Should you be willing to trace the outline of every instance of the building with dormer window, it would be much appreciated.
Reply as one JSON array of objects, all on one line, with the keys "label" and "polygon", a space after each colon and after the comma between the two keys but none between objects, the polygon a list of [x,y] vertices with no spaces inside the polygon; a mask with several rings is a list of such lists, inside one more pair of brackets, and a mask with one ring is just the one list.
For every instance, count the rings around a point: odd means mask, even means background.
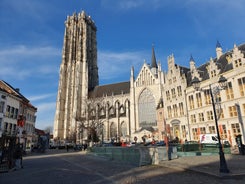
[{"label": "building with dormer window", "polygon": [[0,137],[4,136],[3,135],[16,137],[19,138],[20,143],[21,143],[25,144],[23,148],[30,147],[32,143],[33,145],[33,139],[35,132],[35,128],[36,116],[37,108],[33,106],[27,98],[26,98],[21,94],[19,89],[14,88],[9,84],[6,82],[2,80],[0,80]]},{"label": "building with dormer window", "polygon": [[[217,105],[219,129],[222,139],[228,140],[231,144],[235,145],[235,137],[239,134],[244,135],[243,120],[245,113],[245,44],[240,45],[236,45],[230,50],[223,53],[221,45],[218,41],[216,47],[216,56],[212,57],[201,66],[197,66],[193,56],[190,57],[189,68],[178,65],[173,54],[167,57],[167,62],[168,66],[167,71],[162,71],[161,66],[161,61],[157,61],[154,47],[152,47],[152,55],[150,64],[146,61],[142,62],[142,66],[139,73],[135,74],[133,66],[131,69],[131,74],[128,81],[100,86],[98,82],[97,49],[96,34],[97,29],[93,20],[83,12],[68,17],[65,23],[65,32],[59,83],[54,126],[54,139],[70,141],[73,136],[73,141],[80,142],[87,141],[88,135],[88,129],[80,129],[88,125],[93,126],[102,141],[136,141],[141,142],[143,139],[147,141],[171,139],[177,139],[181,141],[188,140],[199,140],[199,135],[206,133],[216,133],[214,117],[210,95],[210,91],[204,90],[211,85],[215,87],[220,76],[224,76],[228,81],[228,88],[224,91],[215,94]],[[192,85],[193,78],[197,78],[201,83],[201,88],[204,91],[195,91]]]}]

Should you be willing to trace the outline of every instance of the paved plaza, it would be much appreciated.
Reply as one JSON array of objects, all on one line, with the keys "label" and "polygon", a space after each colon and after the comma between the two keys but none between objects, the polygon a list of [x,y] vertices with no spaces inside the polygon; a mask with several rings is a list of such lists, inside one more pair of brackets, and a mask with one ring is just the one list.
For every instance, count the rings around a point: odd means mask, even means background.
[{"label": "paved plaza", "polygon": [[198,184],[210,183],[215,184],[228,184],[232,183],[241,184],[245,184],[245,156],[231,154],[225,155],[226,160],[230,173],[228,174],[219,174],[219,155],[205,156],[189,156],[181,157],[168,161],[163,161],[158,165],[152,165],[139,167],[102,157],[99,157],[84,151],[76,152],[72,150],[68,152],[65,150],[49,150],[44,153],[32,153],[24,157],[24,168],[16,171],[11,171],[7,173],[0,173],[0,183],[6,183],[10,184],[25,183],[46,184],[61,183],[68,184],[66,183],[78,184],[82,183],[97,184],[158,184],[166,183],[183,184],[193,183]]},{"label": "paved plaza", "polygon": [[193,171],[205,174],[212,176],[223,178],[233,178],[244,177],[245,179],[245,156],[241,155],[239,155],[229,154],[225,155],[227,166],[230,172],[228,173],[221,173],[219,172],[220,166],[220,161],[218,153],[217,155],[205,156],[192,156],[180,157],[177,159],[172,160],[168,161],[161,161],[160,165],[168,167],[176,168]]}]

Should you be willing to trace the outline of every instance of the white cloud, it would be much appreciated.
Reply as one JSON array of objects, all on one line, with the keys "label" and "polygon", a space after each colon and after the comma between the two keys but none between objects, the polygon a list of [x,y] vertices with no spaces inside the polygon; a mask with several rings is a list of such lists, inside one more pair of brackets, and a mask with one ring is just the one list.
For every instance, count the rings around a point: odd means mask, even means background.
[{"label": "white cloud", "polygon": [[13,79],[13,78],[17,79],[22,80],[30,76],[32,72],[33,71],[31,71],[27,69],[19,69],[19,67],[15,65],[9,66],[8,64],[7,66],[3,64],[1,68],[0,77],[1,78],[5,79],[5,78],[9,79]]},{"label": "white cloud", "polygon": [[31,46],[21,45],[17,45],[17,46],[10,48],[5,48],[1,49],[0,47],[0,59],[4,59],[3,58],[7,59],[23,57],[42,57],[57,56],[61,54],[60,50],[56,48],[49,46]]},{"label": "white cloud", "polygon": [[36,117],[37,115],[36,125],[35,125],[37,128],[44,129],[49,126],[53,126],[54,120],[55,111],[56,107],[56,103],[54,102],[48,102],[44,103],[41,103],[36,105],[37,109],[37,112]]},{"label": "white cloud", "polygon": [[172,3],[176,2],[176,0],[163,0],[165,1],[159,0],[125,0],[121,1],[109,0],[102,0],[101,3],[103,7],[111,9],[124,10],[130,10],[134,9],[141,8],[141,10],[148,11],[156,10],[157,9],[168,6]]},{"label": "white cloud", "polygon": [[[243,0],[235,0],[237,1],[229,0],[224,1],[222,0],[214,0],[216,1],[210,0],[190,0],[185,2],[185,6],[193,17],[194,18],[201,18],[201,20],[207,22],[205,21],[213,22],[214,26],[215,24],[219,24],[221,23],[223,27],[225,27],[229,25],[228,23],[234,23],[232,22],[237,20],[233,20],[234,17],[238,17],[236,16],[239,15],[243,17],[245,16],[245,10],[244,12],[245,4]],[[225,21],[228,24],[224,24]]]},{"label": "white cloud", "polygon": [[119,4],[120,8],[125,9],[130,9],[139,7],[143,5],[144,3],[142,0],[138,1],[140,0],[136,1],[138,0],[134,1],[136,0],[132,1],[133,0],[129,0],[125,1],[120,1]]},{"label": "white cloud", "polygon": [[54,102],[47,102],[45,103],[41,103],[36,105],[36,106],[38,109],[38,113],[42,113],[47,112],[51,110],[54,110],[56,106],[56,103]]},{"label": "white cloud", "polygon": [[59,68],[59,62],[55,62],[61,58],[61,53],[59,49],[54,47],[48,46],[32,46],[18,45],[11,48],[0,48],[0,57],[1,67],[0,78],[6,78],[6,76],[9,78],[15,78],[23,80],[28,77],[34,76],[37,74],[44,76],[48,74],[56,74]]},{"label": "white cloud", "polygon": [[9,11],[12,12],[13,12],[20,16],[31,16],[29,17],[36,19],[34,20],[40,21],[44,20],[45,11],[48,11],[51,5],[49,2],[47,5],[47,3],[39,1],[27,0],[18,1],[14,0],[15,1],[7,0],[3,2],[6,7],[8,7]]},{"label": "white cloud", "polygon": [[99,76],[102,81],[104,80],[102,79],[112,79],[119,76],[123,76],[125,74],[127,79],[129,79],[130,75],[129,75],[131,67],[133,66],[135,67],[139,67],[143,64],[145,59],[148,60],[151,58],[151,52],[138,51],[132,52],[121,52],[103,51],[99,51],[98,54],[99,75]]},{"label": "white cloud", "polygon": [[[48,94],[43,94],[36,96],[31,96],[27,98],[32,102],[41,100],[56,96],[58,94],[54,93],[50,93]],[[47,104],[41,104],[40,107],[45,106],[46,108],[47,105],[51,105],[49,103]]]}]

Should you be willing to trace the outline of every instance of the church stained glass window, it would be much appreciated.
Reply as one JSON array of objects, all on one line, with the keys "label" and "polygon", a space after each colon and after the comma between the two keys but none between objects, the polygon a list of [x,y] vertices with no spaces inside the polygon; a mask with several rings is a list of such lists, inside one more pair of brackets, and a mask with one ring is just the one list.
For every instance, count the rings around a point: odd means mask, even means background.
[{"label": "church stained glass window", "polygon": [[141,94],[139,97],[139,105],[138,103],[139,111],[139,126],[142,127],[150,127],[155,126],[157,125],[156,120],[156,106],[155,99],[153,95],[150,90],[146,89],[141,93]]}]

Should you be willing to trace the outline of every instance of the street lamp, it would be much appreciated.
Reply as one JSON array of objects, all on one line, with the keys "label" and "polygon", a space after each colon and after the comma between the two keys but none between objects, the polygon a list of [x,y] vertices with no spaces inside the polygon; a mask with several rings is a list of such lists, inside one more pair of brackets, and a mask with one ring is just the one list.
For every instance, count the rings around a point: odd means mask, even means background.
[{"label": "street lamp", "polygon": [[101,124],[102,128],[102,145],[104,142],[104,124],[103,123]]},{"label": "street lamp", "polygon": [[[217,115],[216,112],[215,103],[213,95],[213,92],[211,84],[209,84],[209,89],[208,89],[211,95],[212,104],[214,115],[216,128],[218,139],[219,148],[220,162],[220,172],[223,173],[229,173],[229,170],[227,166],[224,154],[222,147],[220,136],[218,125]],[[214,89],[218,90],[216,89],[220,90],[226,89],[227,85],[227,79],[221,75],[218,82],[219,83],[219,87]],[[196,77],[194,77],[193,81],[192,79],[192,84],[195,90],[201,90],[200,87],[200,82],[198,78]]]}]

